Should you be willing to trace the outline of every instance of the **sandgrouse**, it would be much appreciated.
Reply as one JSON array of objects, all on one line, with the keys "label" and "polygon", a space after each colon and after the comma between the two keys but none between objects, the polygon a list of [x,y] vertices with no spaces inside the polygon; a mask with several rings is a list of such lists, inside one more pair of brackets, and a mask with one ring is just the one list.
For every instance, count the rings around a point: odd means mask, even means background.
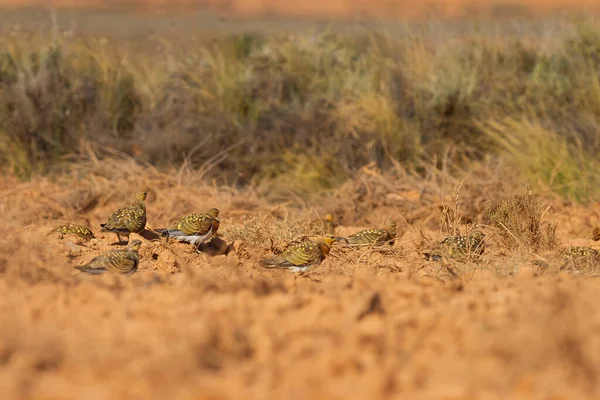
[{"label": "sandgrouse", "polygon": [[484,239],[486,235],[480,231],[473,231],[469,236],[450,236],[441,241],[437,247],[430,252],[424,253],[424,255],[427,260],[440,261],[445,256],[451,258],[459,258],[474,254],[480,255],[483,254],[485,246]]},{"label": "sandgrouse", "polygon": [[132,205],[120,208],[113,213],[105,224],[101,224],[101,232],[112,232],[116,234],[120,243],[123,243],[121,236],[129,237],[130,233],[140,233],[144,230],[146,223],[146,208],[145,201],[147,197],[147,192],[137,193],[134,203]]},{"label": "sandgrouse", "polygon": [[332,236],[325,236],[316,241],[303,241],[293,244],[286,248],[284,252],[270,259],[265,259],[261,260],[261,265],[271,268],[283,268],[288,269],[294,272],[305,272],[312,266],[320,264],[330,252],[330,249],[336,238]]},{"label": "sandgrouse", "polygon": [[86,226],[74,224],[61,225],[55,228],[52,232],[56,232],[60,234],[61,238],[64,235],[74,235],[81,238],[85,240],[89,240],[95,237],[91,230]]},{"label": "sandgrouse", "polygon": [[77,269],[88,274],[102,274],[106,272],[110,272],[124,274],[132,274],[137,271],[139,260],[139,256],[138,251],[142,242],[139,240],[132,240],[125,250],[112,250],[99,255],[83,266],[74,267]]},{"label": "sandgrouse", "polygon": [[216,236],[220,223],[218,216],[220,212],[217,208],[213,208],[205,213],[197,213],[189,214],[183,217],[174,225],[165,229],[157,229],[156,231],[162,235],[171,238],[198,246],[202,243]]},{"label": "sandgrouse", "polygon": [[396,235],[396,222],[391,222],[390,224],[380,229],[378,228],[374,228],[363,230],[342,239],[347,243],[353,245],[362,245],[383,244],[387,242],[393,246]]}]

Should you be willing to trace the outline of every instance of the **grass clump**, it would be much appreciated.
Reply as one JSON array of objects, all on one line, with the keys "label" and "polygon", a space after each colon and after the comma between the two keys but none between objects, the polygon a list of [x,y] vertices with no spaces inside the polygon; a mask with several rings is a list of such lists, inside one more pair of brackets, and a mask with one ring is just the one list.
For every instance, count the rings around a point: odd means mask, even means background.
[{"label": "grass clump", "polygon": [[542,221],[544,211],[538,199],[529,189],[524,195],[515,195],[502,198],[494,205],[490,208],[486,214],[490,221],[492,226],[497,229],[499,236],[504,244],[509,249],[517,249],[527,252],[531,251],[536,252],[544,250],[552,250],[557,247],[558,241],[556,235],[556,223],[550,222]]},{"label": "grass clump", "polygon": [[569,139],[543,126],[541,122],[530,120],[508,118],[502,121],[491,121],[486,124],[486,132],[498,145],[500,153],[504,155],[515,168],[521,171],[522,176],[539,187],[548,188],[563,197],[578,201],[586,201],[597,196],[597,188],[600,183],[600,166],[584,149],[581,142],[574,138]]}]

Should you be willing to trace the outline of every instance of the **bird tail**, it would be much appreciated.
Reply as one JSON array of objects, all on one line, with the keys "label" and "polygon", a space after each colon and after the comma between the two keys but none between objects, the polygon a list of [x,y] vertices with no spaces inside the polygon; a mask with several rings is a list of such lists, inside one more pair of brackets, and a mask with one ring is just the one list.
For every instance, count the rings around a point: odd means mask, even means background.
[{"label": "bird tail", "polygon": [[280,261],[276,259],[261,259],[260,262],[261,265],[268,268],[282,268],[281,264],[280,266]]},{"label": "bird tail", "polygon": [[74,268],[80,271],[88,273],[88,274],[97,275],[104,273],[107,271],[105,268],[97,268],[81,266],[77,266]]},{"label": "bird tail", "polygon": [[261,265],[265,266],[269,266],[276,265],[275,261],[271,259],[261,259],[260,262]]},{"label": "bird tail", "polygon": [[185,236],[185,235],[182,231],[175,229],[171,229],[168,228],[164,229],[156,229],[156,232],[161,234],[161,236],[169,237],[174,236]]},{"label": "bird tail", "polygon": [[441,261],[443,257],[437,254],[427,252],[422,254],[424,255],[424,256],[427,261]]}]

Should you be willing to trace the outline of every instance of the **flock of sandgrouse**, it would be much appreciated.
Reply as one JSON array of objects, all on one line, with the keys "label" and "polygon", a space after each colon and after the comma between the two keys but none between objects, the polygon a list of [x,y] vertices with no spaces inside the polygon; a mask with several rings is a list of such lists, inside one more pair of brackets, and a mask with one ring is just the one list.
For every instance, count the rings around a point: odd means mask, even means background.
[{"label": "flock of sandgrouse", "polygon": [[[321,222],[324,229],[328,234],[314,241],[305,238],[289,243],[283,252],[270,259],[262,259],[261,264],[266,267],[277,268],[285,268],[295,272],[303,272],[320,263],[329,253],[334,242],[352,246],[393,244],[396,236],[396,224],[392,221],[388,226],[363,230],[346,237],[337,237],[333,235],[335,228],[332,215],[328,214]],[[117,236],[119,244],[127,244],[126,249],[108,251],[99,255],[86,264],[75,268],[88,274],[101,274],[107,272],[131,274],[137,271],[139,260],[138,251],[142,242],[138,240],[129,241],[129,233],[140,233],[146,228],[146,202],[147,192],[136,194],[135,201],[131,205],[117,209],[101,227],[101,232],[114,232]],[[208,241],[217,236],[220,223],[218,209],[213,208],[205,213],[193,213],[185,216],[168,228],[154,230],[158,235],[195,245],[198,253],[200,244]],[[458,258],[472,254],[479,255],[483,254],[485,245],[484,240],[485,234],[480,231],[473,231],[469,236],[450,236],[441,241],[429,252],[423,253],[427,260],[440,261],[445,257]],[[63,235],[74,235],[86,240],[96,237],[87,226],[74,224],[60,225],[53,231]],[[571,247],[567,252],[572,256],[600,258],[600,251],[586,247]],[[600,240],[600,229],[594,229],[594,240]],[[127,242],[122,241],[122,237],[128,238]]]}]

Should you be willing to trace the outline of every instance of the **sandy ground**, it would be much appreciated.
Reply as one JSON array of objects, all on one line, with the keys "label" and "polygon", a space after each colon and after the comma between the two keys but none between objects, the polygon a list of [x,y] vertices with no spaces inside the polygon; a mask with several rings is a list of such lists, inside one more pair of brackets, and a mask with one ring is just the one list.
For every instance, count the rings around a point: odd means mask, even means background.
[{"label": "sandy ground", "polygon": [[[300,208],[296,202],[273,203],[266,192],[255,189],[241,193],[231,189],[214,187],[194,178],[125,167],[116,172],[95,172],[80,181],[38,179],[25,184],[6,178],[0,183],[0,208],[4,221],[0,253],[0,398],[5,399],[282,399],[358,399],[397,398],[428,399],[598,399],[600,363],[600,305],[597,300],[600,281],[533,265],[530,254],[512,254],[494,245],[493,232],[484,227],[492,239],[481,263],[427,263],[420,255],[428,240],[439,240],[439,211],[412,212],[431,209],[438,194],[427,195],[428,186],[411,188],[406,180],[386,189],[379,177],[360,176],[336,195]],[[131,277],[78,275],[72,268],[113,247],[114,235],[99,234],[99,224],[143,187],[149,187],[148,226],[154,229],[189,211],[204,211],[213,206],[221,208],[221,243],[230,244],[228,255],[210,251],[196,255],[188,245],[154,240],[149,232],[131,238],[142,238],[140,271]],[[295,230],[295,222],[330,209],[342,223],[339,235],[377,224],[388,217],[408,221],[399,225],[399,240],[384,252],[363,250],[351,253],[336,247],[324,264],[303,276],[259,266],[258,259],[271,254],[269,239],[279,242],[286,229]],[[549,199],[563,243],[596,244],[588,238],[591,227],[598,222],[598,208],[576,206]],[[56,224],[67,221],[89,224],[98,237],[88,243],[47,234]],[[364,184],[378,194],[389,191],[384,201],[369,200]],[[472,196],[477,185],[464,186],[464,196]],[[371,212],[354,212],[372,203]]]}]

